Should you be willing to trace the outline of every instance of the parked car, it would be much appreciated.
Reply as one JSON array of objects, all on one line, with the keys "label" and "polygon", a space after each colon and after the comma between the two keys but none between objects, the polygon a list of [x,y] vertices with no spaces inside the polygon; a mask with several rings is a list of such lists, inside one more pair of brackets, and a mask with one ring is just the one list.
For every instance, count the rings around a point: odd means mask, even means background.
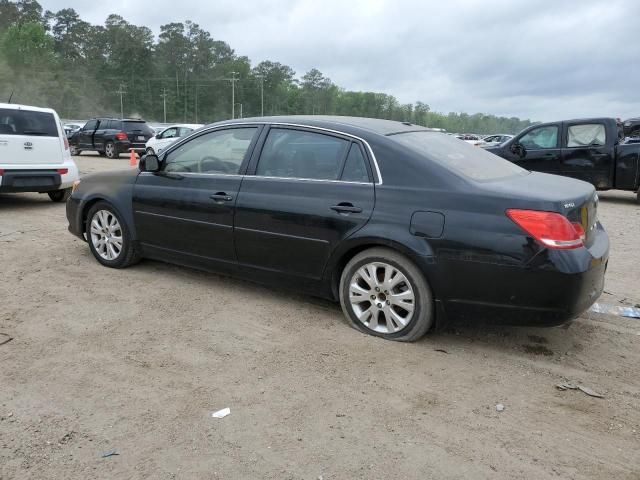
[{"label": "parked car", "polygon": [[623,123],[624,135],[626,137],[640,137],[640,117],[636,117],[625,120]]},{"label": "parked car", "polygon": [[441,133],[413,125],[384,120],[341,117],[293,116],[235,120],[209,125],[175,142],[159,155],[146,155],[140,160],[140,169],[86,175],[66,205],[70,232],[86,240],[93,255],[104,267],[123,268],[145,257],[246,277],[340,301],[348,323],[365,332],[392,340],[415,341],[433,327],[442,326],[446,316],[540,325],[560,324],[576,317],[590,306],[602,292],[609,247],[607,235],[597,218],[597,197],[592,185],[563,177],[530,172],[496,156]]},{"label": "parked car", "polygon": [[504,144],[486,150],[513,162],[528,170],[537,171],[572,177],[592,183],[598,190],[616,189],[636,192],[640,203],[640,145],[628,142],[621,143],[616,118],[593,118],[545,123],[529,127]]},{"label": "parked car", "polygon": [[68,142],[57,113],[51,109],[21,105],[0,103],[0,193],[32,192],[47,193],[51,200],[55,202],[65,201],[70,194],[72,186],[79,178],[77,167],[70,154]]},{"label": "parked car", "polygon": [[153,137],[148,140],[146,144],[146,154],[158,154],[177,139],[186,135],[203,126],[202,124],[176,124],[165,128],[159,132]]},{"label": "parked car", "polygon": [[90,120],[78,131],[69,138],[72,155],[79,155],[84,151],[97,151],[101,155],[105,155],[109,158],[116,158],[123,153],[128,153],[131,148],[142,155],[145,151],[145,144],[153,135],[152,131],[144,120],[136,119],[95,118]]},{"label": "parked car", "polygon": [[74,133],[82,128],[82,125],[70,123],[65,123],[63,126],[64,131],[67,137],[69,137]]},{"label": "parked car", "polygon": [[503,134],[497,135],[490,135],[486,136],[482,139],[482,143],[480,144],[482,147],[497,146],[513,138],[513,135]]},{"label": "parked car", "polygon": [[472,145],[478,145],[482,143],[482,139],[478,135],[472,134],[461,134],[456,136],[456,139],[457,138],[471,144]]}]

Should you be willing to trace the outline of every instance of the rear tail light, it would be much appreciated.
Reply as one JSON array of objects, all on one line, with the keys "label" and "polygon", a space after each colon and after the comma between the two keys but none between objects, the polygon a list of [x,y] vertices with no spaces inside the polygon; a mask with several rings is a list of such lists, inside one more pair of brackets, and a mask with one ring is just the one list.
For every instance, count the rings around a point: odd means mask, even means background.
[{"label": "rear tail light", "polygon": [[69,143],[67,137],[65,137],[64,140],[64,144],[65,150],[69,150]]},{"label": "rear tail light", "polygon": [[552,249],[572,249],[582,247],[585,233],[583,227],[578,223],[572,223],[565,217],[558,213],[542,211],[511,209],[507,209],[506,215],[520,227],[545,246]]},{"label": "rear tail light", "polygon": [[3,176],[5,171],[4,169],[0,169],[0,176]]},{"label": "rear tail light", "polygon": [[128,138],[127,134],[125,132],[121,131],[117,133],[116,132],[115,138],[118,140],[127,140]]},{"label": "rear tail light", "polygon": [[66,168],[59,168],[61,169],[57,169],[57,173],[61,175],[63,175],[68,173],[68,169]]}]

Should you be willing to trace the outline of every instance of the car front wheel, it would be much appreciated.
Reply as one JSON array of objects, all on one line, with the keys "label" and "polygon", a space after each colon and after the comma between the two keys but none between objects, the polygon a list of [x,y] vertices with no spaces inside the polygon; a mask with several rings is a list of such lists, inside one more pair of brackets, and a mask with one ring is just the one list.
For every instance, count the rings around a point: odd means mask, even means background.
[{"label": "car front wheel", "polygon": [[70,153],[72,156],[78,156],[83,152],[77,148],[78,147],[74,145],[69,145]]},{"label": "car front wheel", "polygon": [[154,148],[149,147],[148,149],[147,147],[145,154],[148,155],[155,155],[155,153],[153,149]]},{"label": "car front wheel", "polygon": [[91,251],[95,258],[103,265],[113,268],[124,268],[138,261],[139,257],[127,228],[119,215],[109,203],[101,201],[92,206],[87,215],[86,234]]},{"label": "car front wheel", "polygon": [[339,290],[341,306],[346,317],[352,326],[364,332],[391,340],[408,342],[417,340],[427,333],[434,320],[432,292],[424,276],[409,259],[395,251],[385,248],[371,248],[356,255],[349,261],[342,273]]}]

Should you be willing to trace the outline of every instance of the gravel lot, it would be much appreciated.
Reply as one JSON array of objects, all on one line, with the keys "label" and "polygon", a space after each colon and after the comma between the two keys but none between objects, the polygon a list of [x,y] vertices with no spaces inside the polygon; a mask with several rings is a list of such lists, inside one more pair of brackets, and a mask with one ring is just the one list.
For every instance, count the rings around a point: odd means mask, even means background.
[{"label": "gravel lot", "polygon": [[[370,479],[547,478],[640,479],[640,320],[588,313],[567,328],[540,329],[505,328],[459,325],[414,344],[399,344],[360,334],[343,323],[338,305],[219,276],[150,261],[119,272],[99,266],[84,243],[68,233],[63,205],[51,203],[45,194],[0,195],[0,331],[14,338],[0,347],[0,479],[179,478]],[[640,209],[631,193],[602,192],[600,216],[611,237],[612,251],[603,303],[640,304]],[[127,159],[110,160],[88,155],[77,158],[82,173],[127,167]],[[569,380],[603,393],[604,400],[574,390],[558,391],[555,384]],[[223,419],[211,418],[211,412],[230,406],[231,415]],[[103,453],[115,449],[119,455],[102,458]]]}]

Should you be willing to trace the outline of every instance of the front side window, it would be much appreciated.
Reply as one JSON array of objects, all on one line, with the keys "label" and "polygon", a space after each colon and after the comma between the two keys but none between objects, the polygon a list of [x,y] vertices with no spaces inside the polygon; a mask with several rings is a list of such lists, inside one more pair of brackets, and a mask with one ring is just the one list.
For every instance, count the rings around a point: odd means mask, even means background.
[{"label": "front side window", "polygon": [[178,129],[176,127],[172,127],[165,130],[161,133],[160,138],[163,139],[167,139],[176,137]]},{"label": "front side window", "polygon": [[266,139],[257,168],[256,175],[276,177],[324,180],[338,180],[350,142],[346,140],[323,134],[304,131],[273,128]]},{"label": "front side window", "polygon": [[546,126],[533,129],[522,137],[519,141],[525,148],[534,150],[537,149],[548,149],[557,148],[558,140],[558,125],[553,125],[551,126]]},{"label": "front side window", "polygon": [[568,126],[568,136],[567,147],[602,146],[606,144],[606,133],[604,124],[584,124],[580,125]]},{"label": "front side window", "polygon": [[258,127],[248,127],[214,131],[196,137],[179,146],[176,150],[171,151],[167,156],[164,170],[168,172],[233,174],[239,174],[241,166]]},{"label": "front side window", "polygon": [[83,130],[88,131],[92,131],[96,129],[97,124],[97,120],[92,120],[88,122],[87,122],[83,128]]}]

